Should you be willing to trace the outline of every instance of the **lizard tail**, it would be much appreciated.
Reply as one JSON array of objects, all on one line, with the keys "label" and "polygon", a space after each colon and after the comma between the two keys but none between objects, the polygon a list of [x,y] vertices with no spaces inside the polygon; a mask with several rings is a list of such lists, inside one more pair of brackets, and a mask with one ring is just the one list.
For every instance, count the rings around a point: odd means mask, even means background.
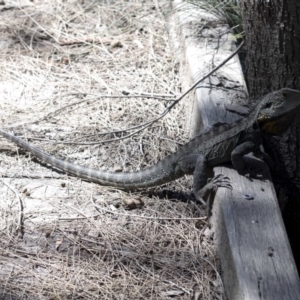
[{"label": "lizard tail", "polygon": [[0,130],[2,136],[28,151],[45,163],[50,165],[71,175],[76,176],[85,180],[97,183],[101,185],[112,186],[123,189],[131,189],[152,187],[166,183],[178,178],[184,175],[181,170],[176,170],[176,162],[178,159],[178,155],[174,154],[167,157],[155,165],[136,172],[126,172],[122,173],[103,171],[91,168],[86,168],[58,158],[33,146],[21,139],[13,135],[2,130]]}]

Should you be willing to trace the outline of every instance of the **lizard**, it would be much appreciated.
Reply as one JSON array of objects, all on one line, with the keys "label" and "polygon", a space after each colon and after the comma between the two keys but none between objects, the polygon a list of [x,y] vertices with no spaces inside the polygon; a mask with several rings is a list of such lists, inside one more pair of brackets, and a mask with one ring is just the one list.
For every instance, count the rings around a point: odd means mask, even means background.
[{"label": "lizard", "polygon": [[281,135],[291,123],[300,106],[300,91],[284,88],[268,94],[250,111],[248,116],[240,119],[230,124],[226,123],[218,123],[201,133],[182,147],[176,152],[167,156],[156,164],[140,171],[119,173],[86,168],[58,158],[37,148],[16,136],[0,129],[0,135],[28,151],[45,163],[50,165],[69,174],[91,182],[127,190],[155,187],[177,179],[187,174],[193,174],[194,184],[194,194],[197,200],[206,205],[204,198],[210,190],[215,190],[219,187],[231,188],[230,179],[220,174],[215,176],[212,180],[207,180],[207,171],[215,166],[231,161],[234,168],[241,174],[245,175],[245,164],[242,157],[251,152],[258,156],[262,154],[260,147],[262,143],[264,134]]}]

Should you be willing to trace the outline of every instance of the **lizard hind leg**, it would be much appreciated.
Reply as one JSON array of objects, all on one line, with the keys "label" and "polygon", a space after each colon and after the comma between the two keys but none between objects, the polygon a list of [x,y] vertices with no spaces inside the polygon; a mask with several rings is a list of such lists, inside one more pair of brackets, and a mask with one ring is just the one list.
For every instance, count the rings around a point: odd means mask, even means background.
[{"label": "lizard hind leg", "polygon": [[[214,195],[219,187],[223,187],[227,188],[232,189],[232,187],[230,183],[230,179],[226,176],[219,174],[211,178],[207,178],[208,168],[206,159],[201,156],[199,156],[196,162],[193,177],[194,175],[194,194],[197,200],[203,204],[207,206],[207,216],[210,217],[213,203],[213,199]],[[203,199],[209,199],[208,202]]]},{"label": "lizard hind leg", "polygon": [[198,201],[205,205],[206,203],[202,197],[206,194],[203,189],[206,185],[208,176],[207,175],[209,169],[207,167],[206,159],[203,155],[195,154],[189,154],[191,155],[186,155],[180,159],[179,163],[178,161],[178,166],[184,174],[193,174],[194,180],[194,194],[197,200]]},{"label": "lizard hind leg", "polygon": [[221,174],[219,174],[212,178],[208,179],[208,174],[211,169],[207,164],[207,160],[204,155],[194,154],[183,156],[178,163],[178,166],[183,173],[188,174],[193,173],[194,183],[194,193],[196,200],[207,207],[209,214],[212,205],[212,201],[206,202],[205,199],[210,199],[213,197],[208,197],[214,193],[215,193],[218,187],[223,187],[232,189],[229,178]]}]

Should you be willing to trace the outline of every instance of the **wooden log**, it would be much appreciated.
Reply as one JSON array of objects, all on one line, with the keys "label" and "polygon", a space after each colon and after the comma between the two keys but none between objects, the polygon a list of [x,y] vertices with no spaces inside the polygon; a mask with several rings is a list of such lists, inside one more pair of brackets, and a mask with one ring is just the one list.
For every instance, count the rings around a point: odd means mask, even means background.
[{"label": "wooden log", "polygon": [[250,180],[243,176],[239,176],[235,170],[223,167],[216,167],[214,172],[224,174],[231,178],[233,190],[225,189],[219,189],[214,200],[213,219],[216,245],[221,261],[223,273],[223,279],[228,299],[287,299],[300,299],[299,279],[287,236],[268,169],[265,163],[249,157],[248,162],[253,166],[257,166],[264,179],[254,179]]},{"label": "wooden log", "polygon": [[[227,296],[230,300],[267,299],[273,300],[290,299],[300,299],[300,281],[290,247],[267,166],[262,162],[250,156],[246,159],[258,172],[263,178],[250,180],[240,175],[230,167],[221,166],[214,169],[215,174],[224,174],[231,179],[233,190],[219,188],[214,200],[212,222],[215,233],[215,242],[221,262],[223,279]],[[182,61],[185,79],[185,87],[190,86],[234,51],[234,45],[223,23],[205,12],[198,12],[190,6],[178,0],[173,2],[173,22],[177,29],[177,45],[183,55]],[[224,109],[225,104],[240,104],[246,93],[246,88],[238,57],[235,57],[206,81],[201,83],[194,94],[189,97],[190,120],[191,137],[195,136],[199,131],[217,122],[231,122],[240,117],[230,113]]]}]

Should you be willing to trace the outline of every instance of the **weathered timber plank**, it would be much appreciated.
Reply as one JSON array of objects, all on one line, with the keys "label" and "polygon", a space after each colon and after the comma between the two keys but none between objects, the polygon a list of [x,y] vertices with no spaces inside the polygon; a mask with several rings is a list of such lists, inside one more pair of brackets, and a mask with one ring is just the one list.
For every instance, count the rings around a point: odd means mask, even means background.
[{"label": "weathered timber plank", "polygon": [[[263,170],[264,180],[254,179],[250,180],[242,176],[238,176],[235,170],[222,167],[215,168],[215,172],[224,174],[232,179],[233,190],[220,188],[215,198],[214,215],[214,223],[216,239],[216,245],[218,249],[224,274],[223,278],[228,298],[233,299],[300,299],[299,279],[281,216],[268,170],[265,164],[261,162],[257,162]],[[246,200],[247,196],[253,200]]]},{"label": "weathered timber plank", "polygon": [[[174,12],[173,25],[176,29],[177,43],[178,52],[183,53],[181,60],[181,71],[184,91],[207,73],[227,58],[235,49],[226,24],[222,23],[217,25],[218,20],[214,17],[206,13],[199,11],[195,11],[194,7],[180,1],[174,1],[173,6]],[[187,120],[191,138],[198,134],[200,130],[219,122],[231,122],[237,120],[239,116],[223,109],[225,105],[243,103],[247,94],[245,90],[245,83],[241,74],[239,59],[235,57],[225,65],[225,66],[200,84],[187,98],[187,104],[191,117]]]},{"label": "weathered timber plank", "polygon": [[[215,232],[215,242],[221,262],[224,283],[227,295],[230,300],[259,299],[300,299],[300,282],[277,202],[276,196],[267,167],[262,163],[250,157],[252,166],[256,164],[263,170],[265,180],[256,179],[252,181],[240,175],[234,170],[224,167],[214,168],[215,175],[221,173],[231,178],[233,190],[220,188],[215,197],[212,221]],[[186,81],[184,87],[188,87],[227,57],[234,48],[232,41],[226,32],[226,26],[204,12],[196,12],[180,1],[173,1],[174,16],[173,23],[177,25],[178,44],[180,51],[183,55],[183,73]],[[240,104],[247,93],[239,61],[237,57],[218,70],[216,74],[200,84],[195,93],[188,98],[187,106],[190,110],[191,119],[189,125],[191,129],[191,137],[195,136],[198,132],[217,122],[232,122],[239,117],[224,110],[224,104]],[[254,199],[250,200],[245,200],[246,194]]]}]

